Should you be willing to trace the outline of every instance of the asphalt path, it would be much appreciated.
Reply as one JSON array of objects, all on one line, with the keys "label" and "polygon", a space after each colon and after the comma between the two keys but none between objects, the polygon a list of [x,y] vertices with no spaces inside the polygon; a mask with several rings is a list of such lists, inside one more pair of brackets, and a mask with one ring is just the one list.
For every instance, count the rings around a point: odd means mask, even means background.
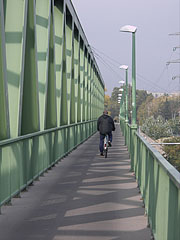
[{"label": "asphalt path", "polygon": [[29,187],[27,192],[23,192],[20,198],[14,198],[12,201],[12,206],[6,206],[2,207],[2,213],[0,216],[0,240],[133,240],[151,240],[151,235],[150,230],[147,226],[147,218],[144,214],[143,203],[133,174],[130,170],[130,164],[129,155],[127,149],[124,145],[124,141],[118,124],[113,135],[113,145],[109,149],[107,158],[100,156],[98,148],[99,142],[99,133],[94,135],[65,158],[60,161],[53,169],[44,174],[39,181],[35,181],[33,186]]}]

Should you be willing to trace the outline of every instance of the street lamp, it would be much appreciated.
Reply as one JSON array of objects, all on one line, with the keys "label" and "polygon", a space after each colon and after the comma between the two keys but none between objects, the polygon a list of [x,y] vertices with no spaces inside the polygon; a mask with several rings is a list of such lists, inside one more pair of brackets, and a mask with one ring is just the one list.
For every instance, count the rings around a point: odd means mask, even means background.
[{"label": "street lamp", "polygon": [[118,68],[125,70],[126,74],[126,103],[125,116],[125,120],[128,124],[129,121],[128,120],[128,66],[126,65],[122,65]]},{"label": "street lamp", "polygon": [[126,82],[122,80],[120,81],[119,82],[119,83],[124,84]]},{"label": "street lamp", "polygon": [[138,127],[136,125],[136,62],[135,45],[135,34],[137,30],[137,28],[136,26],[126,25],[127,26],[123,26],[120,30],[122,32],[127,32],[132,33],[132,124],[134,127]]}]

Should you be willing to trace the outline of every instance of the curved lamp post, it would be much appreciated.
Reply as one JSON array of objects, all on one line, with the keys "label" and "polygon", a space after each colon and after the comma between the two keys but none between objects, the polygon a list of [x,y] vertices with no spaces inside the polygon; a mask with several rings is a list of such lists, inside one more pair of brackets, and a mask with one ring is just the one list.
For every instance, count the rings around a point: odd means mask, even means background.
[{"label": "curved lamp post", "polygon": [[137,30],[137,28],[136,26],[126,25],[127,26],[123,26],[120,30],[122,32],[127,32],[132,33],[132,123],[133,127],[137,127],[136,124],[136,64],[135,47],[135,34]]}]

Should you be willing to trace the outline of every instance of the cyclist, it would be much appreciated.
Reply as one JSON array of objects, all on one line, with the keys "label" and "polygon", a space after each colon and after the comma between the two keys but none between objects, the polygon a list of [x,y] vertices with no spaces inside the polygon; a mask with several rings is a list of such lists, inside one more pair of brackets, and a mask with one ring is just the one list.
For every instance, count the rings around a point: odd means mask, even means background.
[{"label": "cyclist", "polygon": [[108,134],[108,138],[109,138],[108,142],[109,146],[112,146],[112,131],[115,131],[115,127],[113,119],[108,115],[108,111],[106,110],[104,110],[102,115],[98,118],[97,125],[97,129],[100,133],[100,142],[99,146],[100,154],[102,157],[103,155],[104,139],[106,135],[107,134]]}]

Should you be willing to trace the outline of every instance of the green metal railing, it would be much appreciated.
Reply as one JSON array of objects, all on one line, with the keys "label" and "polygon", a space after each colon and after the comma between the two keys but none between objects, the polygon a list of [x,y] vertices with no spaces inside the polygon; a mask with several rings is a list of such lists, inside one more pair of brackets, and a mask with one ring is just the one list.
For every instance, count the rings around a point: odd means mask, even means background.
[{"label": "green metal railing", "polygon": [[37,178],[44,172],[51,167],[58,161],[83,142],[90,136],[96,132],[97,125],[97,121],[89,121],[76,124],[73,124],[52,129],[47,130],[43,132],[39,132],[31,134],[14,139],[7,140],[0,142],[0,169],[1,167],[0,176],[0,206],[7,202],[11,200],[11,198],[18,194]]},{"label": "green metal railing", "polygon": [[122,119],[121,121],[121,128],[123,133],[125,134],[126,144],[128,147],[131,159],[131,168],[135,173],[136,178],[140,189],[145,206],[145,211],[148,217],[149,224],[152,230],[154,236],[156,240],[176,240],[180,239],[180,230],[179,226],[180,220],[180,173],[155,149],[134,129],[131,128],[131,125],[126,124]]}]

